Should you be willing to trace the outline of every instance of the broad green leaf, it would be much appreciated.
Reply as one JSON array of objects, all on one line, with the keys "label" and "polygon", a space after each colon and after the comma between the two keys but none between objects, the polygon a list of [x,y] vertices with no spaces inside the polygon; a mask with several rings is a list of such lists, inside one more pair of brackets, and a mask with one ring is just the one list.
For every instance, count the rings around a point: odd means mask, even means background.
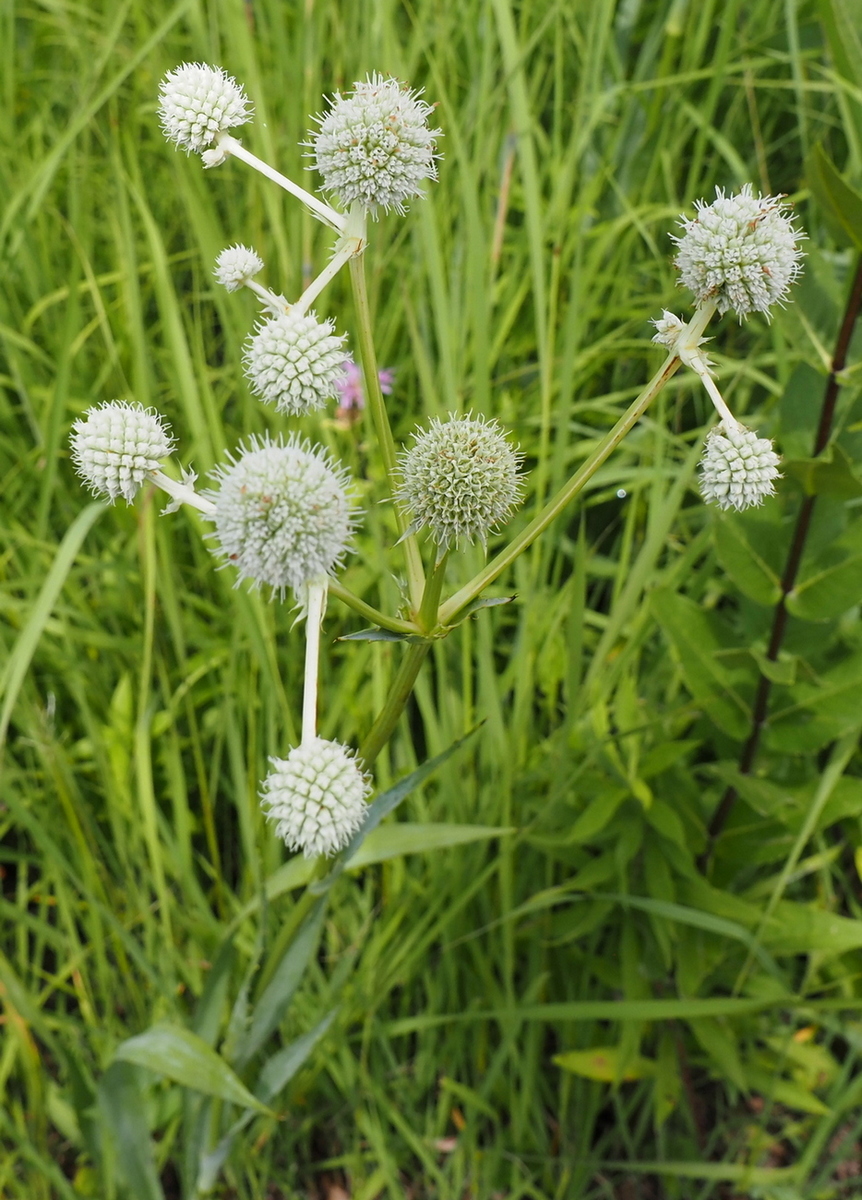
[{"label": "broad green leaf", "polygon": [[556,1065],[570,1072],[586,1078],[604,1082],[632,1081],[655,1075],[656,1062],[639,1055],[628,1058],[624,1061],[617,1046],[606,1046],[579,1051],[572,1051],[554,1056],[552,1060]]},{"label": "broad green leaf", "polygon": [[780,578],[751,543],[747,535],[746,522],[736,514],[723,514],[714,520],[714,536],[717,557],[722,567],[744,595],[758,603],[767,606],[774,606],[781,597]]},{"label": "broad green leaf", "polygon": [[820,143],[814,146],[805,163],[807,180],[814,196],[841,229],[848,240],[858,250],[862,250],[862,196],[857,190],[846,183]]},{"label": "broad green leaf", "polygon": [[724,732],[738,739],[745,738],[750,727],[750,710],[733,686],[730,673],[717,657],[720,645],[706,614],[688,598],[659,588],[651,596],[651,608],[654,616],[676,650],[685,682],[695,700]]},{"label": "broad green leaf", "polygon": [[769,659],[764,652],[756,647],[750,647],[749,652],[754,659],[761,674],[773,682],[786,686],[791,686],[795,683],[798,661],[796,656],[781,652],[777,660]]},{"label": "broad green leaf", "polygon": [[844,499],[856,498],[862,495],[862,483],[844,449],[839,444],[832,444],[819,458],[798,458],[786,460],[783,464],[785,472],[798,480],[808,495],[829,495]]},{"label": "broad green leaf", "polygon": [[128,1187],[133,1200],[165,1200],[157,1172],[154,1152],[146,1117],[145,1099],[136,1070],[127,1062],[113,1061],[98,1084],[98,1105],[101,1121],[109,1131],[114,1145],[117,1166]]},{"label": "broad green leaf", "polygon": [[718,1070],[722,1078],[730,1080],[736,1087],[743,1091],[747,1091],[747,1083],[736,1040],[715,1018],[701,1018],[692,1020],[688,1023],[697,1040],[706,1052],[714,1069]]},{"label": "broad green leaf", "polygon": [[269,1113],[269,1109],[248,1090],[224,1059],[198,1035],[183,1027],[163,1024],[154,1026],[145,1032],[122,1043],[113,1054],[114,1061],[133,1063],[191,1089],[243,1107],[253,1108],[260,1112]]},{"label": "broad green leaf", "polygon": [[616,789],[597,796],[590,802],[585,810],[577,819],[573,827],[565,836],[565,844],[578,844],[590,841],[609,823],[628,792],[623,789]]},{"label": "broad green leaf", "polygon": [[788,594],[786,603],[789,612],[802,619],[820,621],[839,616],[862,600],[862,555],[856,555],[829,566],[825,566],[800,581]]}]

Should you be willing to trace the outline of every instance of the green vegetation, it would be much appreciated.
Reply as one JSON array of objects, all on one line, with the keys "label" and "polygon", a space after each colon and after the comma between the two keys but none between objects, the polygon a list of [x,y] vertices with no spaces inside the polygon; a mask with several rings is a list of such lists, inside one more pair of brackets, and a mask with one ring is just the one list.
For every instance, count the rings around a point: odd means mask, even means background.
[{"label": "green vegetation", "polygon": [[[858,1194],[862,1169],[862,759],[862,467],[859,337],[850,343],[826,446],[821,410],[862,247],[862,11],[857,0],[622,0],[359,0],[89,0],[0,4],[0,262],[0,469],[3,519],[0,528],[0,863],[2,867],[0,1195],[15,1200],[184,1197],[292,1198],[339,1183],[357,1200],[376,1197],[839,1200]],[[235,161],[208,172],[164,143],[155,114],[159,78],[185,59],[222,64],[245,85],[257,108],[247,146],[300,179],[305,132],[324,95],[378,68],[425,88],[444,136],[440,180],[406,217],[381,217],[365,257],[378,358],[397,373],[387,406],[400,441],[420,419],[470,409],[512,428],[530,467],[525,503],[491,549],[518,532],[581,465],[663,360],[649,320],[689,302],[676,288],[669,239],[679,215],[719,186],[789,193],[808,236],[804,277],[774,321],[714,321],[710,348],[725,397],[785,458],[778,498],[745,515],[719,515],[698,499],[694,470],[713,411],[695,375],[681,371],[571,507],[487,594],[513,602],[484,607],[431,649],[406,712],[376,761],[379,824],[341,872],[322,880],[271,836],[256,795],[268,758],[298,741],[304,639],[289,607],[237,588],[208,551],[206,520],[188,509],[163,520],[154,490],[129,507],[90,502],[69,464],[69,424],[93,403],[118,396],[159,408],[202,478],[245,433],[285,427],[247,391],[240,350],[258,309],[251,294],[224,295],[210,274],[219,250],[241,240],[264,254],[270,283],[296,295],[332,240],[300,206]],[[302,423],[361,480],[366,515],[342,582],[376,609],[397,611],[401,569],[393,507],[377,503],[383,466],[363,422],[344,430],[328,416]],[[332,597],[325,629],[320,735],[359,745],[406,650],[399,642],[338,640],[364,623]],[[316,306],[356,330],[346,272]],[[478,547],[449,556],[448,595],[482,568]],[[781,587],[793,546],[803,551],[791,590]]]}]

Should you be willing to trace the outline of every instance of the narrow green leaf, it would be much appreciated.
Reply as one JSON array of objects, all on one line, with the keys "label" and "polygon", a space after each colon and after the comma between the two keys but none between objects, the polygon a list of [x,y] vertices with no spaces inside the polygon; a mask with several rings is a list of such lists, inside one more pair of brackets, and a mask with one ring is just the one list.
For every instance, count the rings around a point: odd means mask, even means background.
[{"label": "narrow green leaf", "polygon": [[132,1038],[121,1044],[114,1053],[114,1061],[134,1063],[184,1086],[231,1103],[266,1113],[271,1111],[251,1093],[221,1056],[196,1034],[180,1026],[156,1025],[142,1034]]},{"label": "narrow green leaf", "polygon": [[307,966],[317,947],[327,904],[327,896],[323,895],[316,903],[300,927],[252,1011],[250,1027],[245,1037],[241,1040],[236,1056],[237,1065],[240,1069],[255,1055],[280,1022],[301,980]]}]

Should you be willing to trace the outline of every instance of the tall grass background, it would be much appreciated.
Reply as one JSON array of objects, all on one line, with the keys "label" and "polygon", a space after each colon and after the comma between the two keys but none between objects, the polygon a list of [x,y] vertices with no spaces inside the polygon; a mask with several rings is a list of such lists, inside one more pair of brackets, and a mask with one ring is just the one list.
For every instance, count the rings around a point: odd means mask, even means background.
[{"label": "tall grass background", "polygon": [[[221,248],[241,240],[264,254],[270,286],[295,296],[327,255],[328,237],[299,206],[234,161],[208,172],[164,143],[154,110],[161,75],[186,59],[221,64],[245,85],[257,110],[246,144],[296,178],[307,169],[301,144],[324,96],[377,69],[424,87],[444,134],[439,180],[406,217],[382,216],[367,251],[379,360],[397,372],[390,413],[402,440],[416,422],[452,411],[493,414],[514,431],[530,466],[528,498],[511,528],[524,524],[584,458],[661,361],[649,319],[687,306],[670,264],[676,219],[717,186],[789,193],[808,236],[805,275],[790,306],[767,321],[715,324],[714,358],[731,407],[798,461],[810,456],[826,372],[853,267],[853,252],[807,192],[805,158],[821,141],[851,182],[862,174],[862,12],[855,0],[521,0],[219,0],[0,3],[0,262],[0,568],[2,877],[0,1193],[12,1200],[137,1195],[123,1138],[148,1137],[165,1197],[183,1195],[182,1090],[141,1070],[127,1130],[99,1106],[97,1085],[119,1043],[157,1021],[190,1022],[229,928],[236,925],[235,961],[217,975],[208,1040],[219,1045],[237,981],[264,950],[291,936],[298,891],[263,891],[286,855],[265,824],[256,794],[268,760],[297,741],[303,640],[290,607],[234,587],[230,570],[215,571],[203,521],[189,511],[163,518],[154,493],[130,507],[93,504],[70,469],[69,424],[101,399],[132,398],[168,416],[185,462],[204,475],[244,435],[280,426],[247,391],[240,348],[256,317],[253,297],[218,292],[210,271]],[[399,809],[374,861],[338,880],[320,945],[279,1036],[297,1038],[337,1006],[336,1019],[268,1117],[255,1119],[227,1162],[215,1194],[244,1198],[326,1195],[337,1183],[355,1197],[598,1198],[759,1196],[771,1200],[853,1196],[860,1185],[860,813],[859,573],[852,460],[859,438],[852,353],[839,417],[849,481],[818,496],[808,576],[854,560],[839,599],[792,616],[773,726],[750,782],[734,774],[800,491],[798,471],[755,521],[720,521],[698,501],[694,469],[711,413],[694,376],[680,373],[575,505],[491,592],[514,602],[480,611],[433,648],[410,707],[376,768],[383,789],[482,722],[476,735]],[[399,595],[395,524],[368,428],[339,429],[329,414],[303,424],[354,471],[366,510],[344,581],[375,604],[394,609]],[[321,689],[321,734],[356,744],[382,704],[400,645],[338,641],[359,622],[332,600]],[[734,780],[742,795],[704,878],[697,868],[711,812]],[[317,306],[351,331],[351,297],[339,279]],[[452,584],[466,581],[482,562],[478,548],[453,557]],[[831,808],[806,827],[812,801]]]}]

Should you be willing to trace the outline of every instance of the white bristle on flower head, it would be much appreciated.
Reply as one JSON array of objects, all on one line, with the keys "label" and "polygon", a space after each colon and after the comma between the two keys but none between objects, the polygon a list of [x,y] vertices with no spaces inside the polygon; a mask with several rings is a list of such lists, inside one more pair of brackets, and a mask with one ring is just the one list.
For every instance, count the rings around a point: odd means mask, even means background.
[{"label": "white bristle on flower head", "polygon": [[246,344],[244,358],[245,372],[254,393],[266,402],[275,405],[277,411],[297,415],[320,408],[337,395],[338,385],[345,376],[345,335],[335,335],[333,321],[319,321],[314,314],[288,311],[263,322]]},{"label": "white bristle on flower head", "polygon": [[484,544],[489,533],[505,520],[522,496],[520,466],[522,457],[506,438],[495,420],[450,414],[448,421],[432,418],[429,430],[417,432],[414,445],[398,460],[401,481],[396,490],[396,498],[411,514],[413,530],[427,526],[441,550],[465,540],[471,542],[477,538]]},{"label": "white bristle on flower head", "polygon": [[121,494],[130,504],[150,472],[158,469],[162,460],[172,453],[173,439],[159,414],[136,403],[114,400],[88,410],[84,418],[74,421],[71,442],[73,462],[78,473],[95,493],[108,496],[113,502]]},{"label": "white bristle on flower head", "polygon": [[404,212],[405,201],[423,195],[423,181],[436,178],[435,140],[443,131],[428,128],[428,118],[433,110],[420,96],[397,80],[376,73],[355,84],[349,96],[334,93],[328,112],[315,118],[320,128],[311,137],[312,156],[327,188],[345,209],[357,200],[374,214],[378,207]]},{"label": "white bristle on flower head", "polygon": [[668,310],[663,310],[662,317],[651,321],[657,331],[651,339],[655,343],[664,346],[670,350],[674,349],[681,333],[686,327],[685,323],[673,313]]},{"label": "white bristle on flower head", "polygon": [[713,203],[696,202],[697,214],[692,220],[681,219],[684,235],[673,238],[678,247],[675,262],[680,272],[680,281],[692,291],[698,305],[714,299],[721,314],[732,308],[741,319],[755,310],[768,314],[772,305],[782,301],[799,273],[802,254],[796,242],[805,235],[795,228],[781,197],[755,196],[747,183],[737,195],[728,196],[718,187]]},{"label": "white bristle on flower head", "polygon": [[741,510],[760,505],[765,497],[775,493],[774,481],[781,476],[778,468],[780,460],[769,439],[759,438],[755,432],[741,425],[729,428],[725,425],[718,425],[708,435],[700,465],[700,490],[705,501],[717,504],[720,508]]},{"label": "white bristle on flower head", "polygon": [[218,283],[225,287],[227,291],[234,292],[244,285],[263,269],[264,262],[254,250],[241,244],[236,244],[222,250],[217,258],[215,267],[213,272]]},{"label": "white bristle on flower head", "polygon": [[298,593],[308,582],[329,574],[341,562],[354,528],[353,507],[346,493],[348,473],[334,464],[327,451],[315,448],[293,435],[285,443],[252,437],[239,458],[213,472],[220,486],[208,494],[214,502],[215,537],[226,560],[238,569],[238,581],[249,578],[256,587],[266,583],[281,595],[288,586]]},{"label": "white bristle on flower head", "polygon": [[269,820],[274,821],[276,835],[284,840],[289,849],[302,851],[307,859],[323,854],[330,856],[346,845],[362,823],[367,811],[366,801],[371,789],[368,778],[363,774],[350,750],[337,742],[315,738],[290,751],[287,759],[270,758],[272,769],[262,785],[261,800]]},{"label": "white bristle on flower head", "polygon": [[185,63],[167,74],[160,85],[159,110],[160,123],[165,136],[180,148],[200,152],[213,143],[219,135],[250,120],[252,113],[250,102],[238,83],[222,69],[199,63]]}]

